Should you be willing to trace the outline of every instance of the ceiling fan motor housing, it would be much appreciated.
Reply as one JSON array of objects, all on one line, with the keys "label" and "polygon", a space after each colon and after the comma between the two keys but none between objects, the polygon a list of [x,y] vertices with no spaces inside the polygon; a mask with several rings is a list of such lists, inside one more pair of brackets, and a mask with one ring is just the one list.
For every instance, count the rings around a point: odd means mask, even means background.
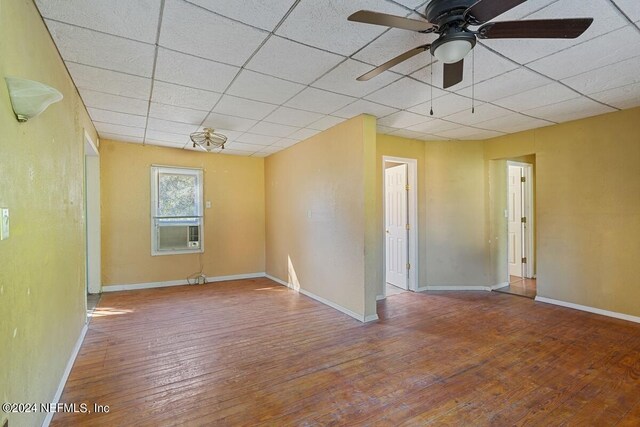
[{"label": "ceiling fan motor housing", "polygon": [[425,13],[428,21],[438,26],[442,31],[444,26],[459,21],[461,25],[464,21],[463,13],[478,0],[433,0],[426,6]]}]

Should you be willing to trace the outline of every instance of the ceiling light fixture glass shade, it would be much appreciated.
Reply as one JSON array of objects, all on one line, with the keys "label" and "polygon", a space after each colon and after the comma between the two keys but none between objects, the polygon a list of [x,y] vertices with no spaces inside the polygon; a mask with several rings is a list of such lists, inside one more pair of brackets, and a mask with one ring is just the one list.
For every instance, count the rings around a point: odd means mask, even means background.
[{"label": "ceiling light fixture glass shade", "polygon": [[440,61],[444,63],[450,64],[458,62],[464,58],[470,51],[473,47],[473,44],[467,40],[451,40],[445,42],[440,45],[433,51],[433,55]]},{"label": "ceiling light fixture glass shade", "polygon": [[214,129],[210,128],[205,128],[203,132],[197,132],[190,134],[190,138],[193,143],[193,148],[199,147],[205,151],[210,152],[218,148],[223,149],[227,139],[225,135],[214,132]]},{"label": "ceiling light fixture glass shade", "polygon": [[11,77],[5,77],[6,82],[10,97],[13,110],[19,122],[24,122],[40,114],[50,105],[63,99],[63,95],[59,91],[54,88],[39,82],[35,81]]}]

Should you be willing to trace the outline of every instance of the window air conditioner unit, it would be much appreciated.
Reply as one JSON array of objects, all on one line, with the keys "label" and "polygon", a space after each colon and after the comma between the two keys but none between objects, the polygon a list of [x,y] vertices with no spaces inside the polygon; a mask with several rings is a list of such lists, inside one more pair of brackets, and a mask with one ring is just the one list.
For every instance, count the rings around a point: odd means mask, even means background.
[{"label": "window air conditioner unit", "polygon": [[163,225],[158,227],[158,251],[169,250],[200,249],[201,245],[200,240],[200,225]]}]

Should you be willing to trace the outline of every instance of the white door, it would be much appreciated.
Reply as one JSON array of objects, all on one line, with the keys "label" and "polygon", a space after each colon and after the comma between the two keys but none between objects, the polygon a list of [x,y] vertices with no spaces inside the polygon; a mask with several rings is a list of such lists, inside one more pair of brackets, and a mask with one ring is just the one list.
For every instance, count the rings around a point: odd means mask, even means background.
[{"label": "white door", "polygon": [[403,164],[385,169],[385,223],[386,245],[386,282],[403,289],[408,289],[408,272],[407,265],[408,243],[407,173],[407,165]]},{"label": "white door", "polygon": [[522,219],[523,213],[523,201],[522,186],[523,168],[518,166],[508,166],[508,183],[508,268],[510,276],[522,277],[522,261],[523,253],[522,249],[523,241]]}]

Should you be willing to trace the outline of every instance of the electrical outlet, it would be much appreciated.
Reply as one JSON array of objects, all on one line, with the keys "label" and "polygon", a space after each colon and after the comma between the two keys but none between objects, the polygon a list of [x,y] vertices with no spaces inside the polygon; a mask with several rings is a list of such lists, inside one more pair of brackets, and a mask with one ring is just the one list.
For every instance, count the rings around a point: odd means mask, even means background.
[{"label": "electrical outlet", "polygon": [[5,240],[9,238],[9,209],[7,208],[0,208],[0,240]]},{"label": "electrical outlet", "polygon": [[206,284],[206,276],[203,274],[202,274],[197,277],[197,282],[199,285],[203,285]]}]

